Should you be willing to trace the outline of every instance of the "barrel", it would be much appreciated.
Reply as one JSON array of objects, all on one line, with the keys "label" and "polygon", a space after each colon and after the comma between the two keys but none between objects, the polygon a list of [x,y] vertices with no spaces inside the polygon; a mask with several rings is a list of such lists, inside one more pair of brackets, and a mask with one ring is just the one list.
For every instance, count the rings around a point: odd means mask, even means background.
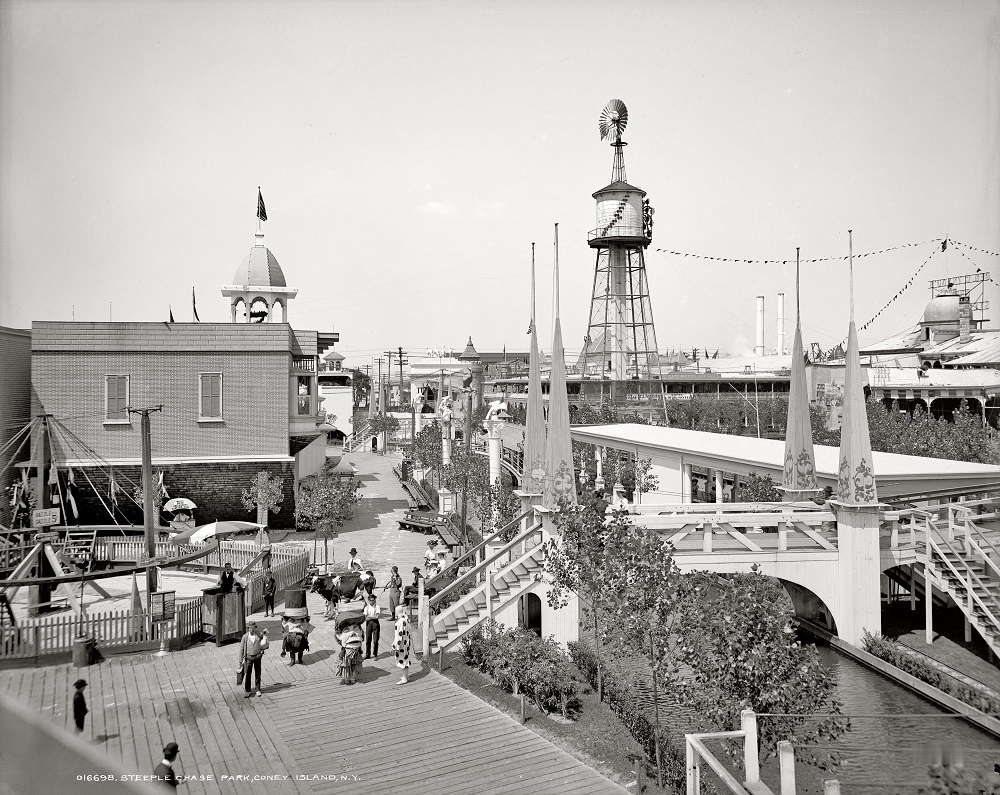
[{"label": "barrel", "polygon": [[307,618],[309,614],[306,602],[306,591],[303,589],[289,589],[284,592],[285,607],[284,612],[284,617],[295,618]]}]

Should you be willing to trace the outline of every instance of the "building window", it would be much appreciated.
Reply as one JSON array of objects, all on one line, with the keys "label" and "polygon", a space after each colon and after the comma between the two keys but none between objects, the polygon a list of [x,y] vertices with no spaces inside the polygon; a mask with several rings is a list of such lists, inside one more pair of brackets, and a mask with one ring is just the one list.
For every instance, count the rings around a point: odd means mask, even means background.
[{"label": "building window", "polygon": [[308,376],[299,376],[297,380],[297,414],[300,416],[307,416],[311,414],[311,391],[310,386],[311,378]]},{"label": "building window", "polygon": [[116,423],[129,423],[129,416],[127,409],[129,402],[129,375],[108,375],[106,377],[105,422]]},{"label": "building window", "polygon": [[200,380],[199,420],[217,421],[223,419],[222,408],[222,373],[201,373]]}]

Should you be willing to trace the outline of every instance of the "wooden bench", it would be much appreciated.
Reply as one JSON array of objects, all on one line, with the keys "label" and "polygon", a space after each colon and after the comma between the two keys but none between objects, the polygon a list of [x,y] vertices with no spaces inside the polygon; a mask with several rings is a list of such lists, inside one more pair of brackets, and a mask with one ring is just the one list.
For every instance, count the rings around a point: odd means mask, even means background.
[{"label": "wooden bench", "polygon": [[405,515],[403,519],[398,520],[401,528],[405,530],[411,530],[423,533],[432,533],[437,532],[440,526],[447,524],[447,519],[436,514],[432,514],[421,512],[408,511]]},{"label": "wooden bench", "polygon": [[462,543],[455,529],[449,522],[445,522],[444,524],[436,528],[443,542],[449,547],[449,551],[453,550]]},{"label": "wooden bench", "polygon": [[408,497],[408,499],[414,503],[410,508],[420,508],[424,510],[429,510],[431,506],[428,498],[421,488],[416,484],[410,481],[405,481],[401,484]]}]

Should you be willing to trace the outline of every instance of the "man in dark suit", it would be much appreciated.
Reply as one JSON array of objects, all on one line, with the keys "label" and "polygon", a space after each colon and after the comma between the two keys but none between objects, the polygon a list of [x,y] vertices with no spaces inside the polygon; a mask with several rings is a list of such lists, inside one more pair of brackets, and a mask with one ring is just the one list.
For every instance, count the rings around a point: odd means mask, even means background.
[{"label": "man in dark suit", "polygon": [[176,789],[179,783],[177,776],[172,767],[174,761],[179,753],[179,746],[174,742],[170,742],[163,748],[163,759],[154,769],[153,773],[157,781],[164,784],[169,787]]},{"label": "man in dark suit", "polygon": [[227,562],[220,573],[217,587],[224,591],[232,591],[235,583],[235,572],[233,571],[231,563]]}]

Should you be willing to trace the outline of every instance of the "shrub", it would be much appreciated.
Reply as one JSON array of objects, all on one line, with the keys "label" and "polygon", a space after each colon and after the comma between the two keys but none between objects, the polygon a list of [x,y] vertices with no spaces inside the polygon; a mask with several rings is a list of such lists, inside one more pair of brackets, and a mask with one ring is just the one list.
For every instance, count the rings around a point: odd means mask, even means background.
[{"label": "shrub", "polygon": [[985,713],[992,715],[1000,714],[1000,700],[983,692],[958,682],[935,668],[923,659],[908,653],[895,641],[880,635],[874,635],[865,630],[863,637],[863,646],[865,651],[955,698]]},{"label": "shrub", "polygon": [[[638,693],[624,678],[614,671],[602,666],[602,681],[605,700],[610,708],[642,747],[648,761],[655,766],[656,754],[656,736],[653,723],[643,715],[639,706]],[[678,791],[684,791],[686,786],[686,761],[683,753],[661,733],[659,737],[659,747],[664,783]],[[595,650],[584,642],[568,643],[571,658],[591,686],[597,688],[598,659]]]},{"label": "shrub", "polygon": [[542,713],[559,708],[566,717],[570,710],[578,711],[577,686],[572,662],[552,638],[543,639],[526,629],[509,629],[488,619],[469,632],[461,642],[461,651],[466,663],[492,676],[499,686],[515,694],[524,693],[532,698]]}]

